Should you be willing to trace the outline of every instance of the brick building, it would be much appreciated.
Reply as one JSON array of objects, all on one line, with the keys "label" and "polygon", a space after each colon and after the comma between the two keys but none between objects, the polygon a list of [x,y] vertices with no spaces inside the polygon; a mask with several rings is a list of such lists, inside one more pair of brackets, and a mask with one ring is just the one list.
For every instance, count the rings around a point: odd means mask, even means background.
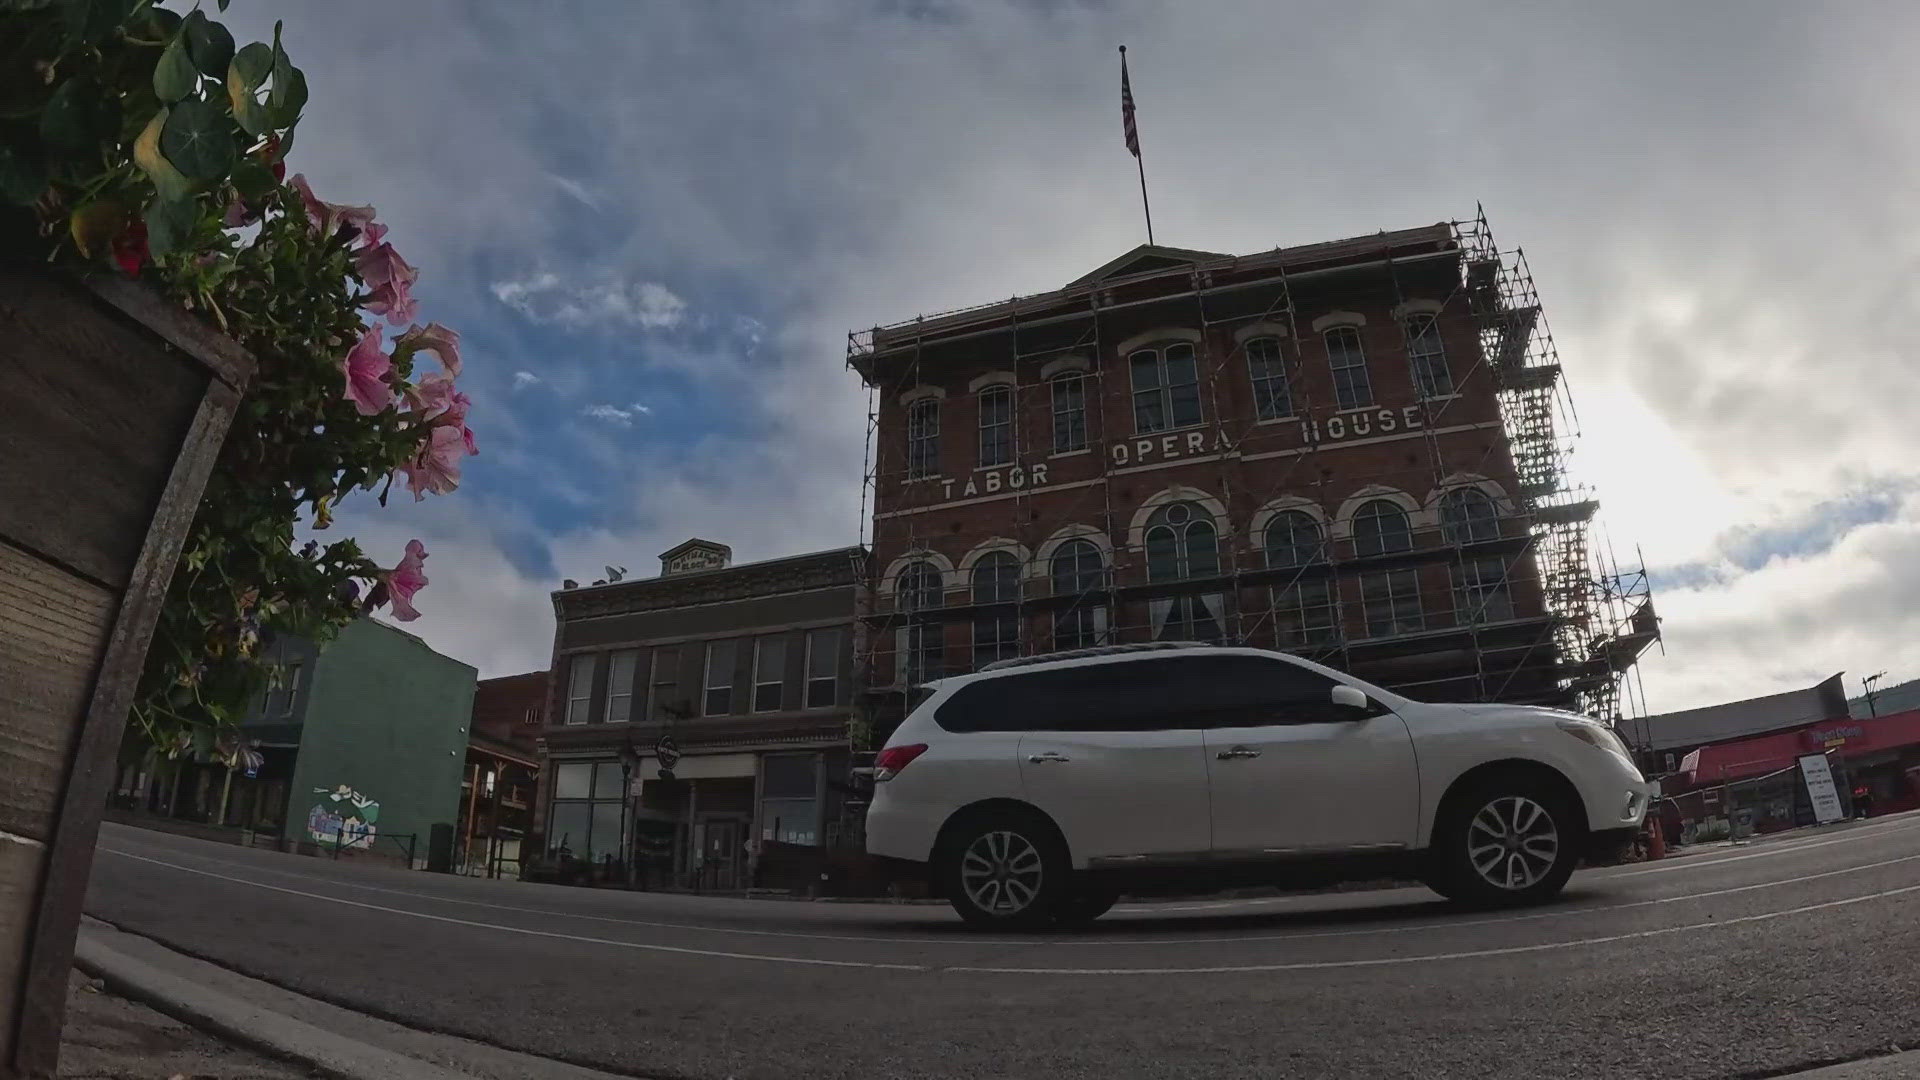
[{"label": "brick building", "polygon": [[538,787],[538,743],[549,685],[548,672],[544,670],[478,681],[475,691],[456,830],[456,864],[462,873],[518,876],[522,841],[532,825],[532,810]]},{"label": "brick building", "polygon": [[1539,702],[1617,715],[1619,679],[1658,632],[1641,574],[1624,577],[1592,557],[1585,534],[1596,503],[1564,485],[1561,369],[1521,257],[1497,250],[1483,218],[1243,256],[1141,246],[1053,292],[851,334],[849,362],[873,392],[871,595],[861,669],[876,727],[884,734],[902,713],[907,686],[1008,656],[1114,641],[1219,639],[1289,649],[1423,699]]}]

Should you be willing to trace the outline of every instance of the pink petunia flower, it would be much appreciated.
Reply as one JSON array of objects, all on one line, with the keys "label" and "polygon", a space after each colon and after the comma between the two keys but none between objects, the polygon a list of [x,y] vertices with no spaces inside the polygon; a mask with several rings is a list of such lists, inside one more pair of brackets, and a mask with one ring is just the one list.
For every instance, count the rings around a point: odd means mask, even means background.
[{"label": "pink petunia flower", "polygon": [[455,377],[461,375],[462,363],[459,351],[460,333],[435,322],[422,327],[415,325],[395,339],[396,348],[410,347],[435,354],[448,375]]},{"label": "pink petunia flower", "polygon": [[355,253],[356,267],[362,279],[373,290],[363,306],[373,314],[385,316],[390,324],[398,326],[412,322],[417,309],[415,300],[411,294],[411,287],[417,279],[418,271],[404,260],[389,243],[382,242],[371,247],[363,248]]},{"label": "pink petunia flower", "polygon": [[372,206],[353,206],[328,203],[316,198],[303,174],[295,174],[289,183],[298,193],[309,219],[325,238],[331,239],[342,227],[350,227],[363,232],[372,225],[375,212]]},{"label": "pink petunia flower", "polygon": [[382,330],[377,323],[372,325],[340,362],[345,384],[343,398],[353,401],[361,415],[373,415],[383,411],[392,404],[392,389],[386,380],[391,370],[391,360],[381,349]]},{"label": "pink petunia flower", "polygon": [[408,401],[413,410],[422,417],[430,419],[445,413],[450,406],[455,393],[452,377],[440,372],[435,372],[428,375],[406,391]]},{"label": "pink petunia flower", "polygon": [[461,460],[465,453],[466,443],[460,429],[449,425],[436,424],[429,428],[426,440],[414,458],[401,467],[407,476],[407,484],[418,502],[424,500],[425,493],[446,494],[456,489],[460,480]]},{"label": "pink petunia flower", "polygon": [[423,569],[424,560],[428,554],[420,540],[414,539],[407,544],[405,555],[399,564],[386,575],[392,614],[400,621],[411,621],[418,618],[420,613],[413,606],[412,599],[417,592],[429,583]]}]

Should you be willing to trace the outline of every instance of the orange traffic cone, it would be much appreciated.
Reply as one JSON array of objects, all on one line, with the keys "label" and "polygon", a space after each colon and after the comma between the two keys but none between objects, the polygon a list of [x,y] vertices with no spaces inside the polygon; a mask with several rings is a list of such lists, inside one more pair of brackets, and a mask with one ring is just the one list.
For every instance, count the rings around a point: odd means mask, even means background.
[{"label": "orange traffic cone", "polygon": [[1664,857],[1666,847],[1664,839],[1664,830],[1656,820],[1650,829],[1647,847],[1647,860],[1656,860]]}]

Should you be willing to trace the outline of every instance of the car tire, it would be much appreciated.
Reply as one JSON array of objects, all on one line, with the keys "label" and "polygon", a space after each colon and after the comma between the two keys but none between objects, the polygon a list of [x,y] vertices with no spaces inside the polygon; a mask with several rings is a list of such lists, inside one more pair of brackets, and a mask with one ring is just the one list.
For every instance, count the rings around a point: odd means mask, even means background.
[{"label": "car tire", "polygon": [[1549,901],[1563,889],[1581,856],[1587,830],[1578,804],[1558,785],[1538,775],[1517,771],[1489,776],[1447,800],[1435,832],[1425,879],[1428,886],[1449,899],[1481,907],[1521,906]]},{"label": "car tire", "polygon": [[938,856],[936,869],[949,902],[964,921],[973,926],[1000,929],[1033,929],[1051,924],[1070,888],[1072,872],[1067,848],[1055,827],[1040,814],[997,810],[968,817],[952,826]]},{"label": "car tire", "polygon": [[1079,886],[1067,893],[1054,909],[1054,918],[1057,924],[1065,928],[1082,928],[1090,925],[1112,909],[1119,897],[1118,891],[1109,887],[1095,886]]}]

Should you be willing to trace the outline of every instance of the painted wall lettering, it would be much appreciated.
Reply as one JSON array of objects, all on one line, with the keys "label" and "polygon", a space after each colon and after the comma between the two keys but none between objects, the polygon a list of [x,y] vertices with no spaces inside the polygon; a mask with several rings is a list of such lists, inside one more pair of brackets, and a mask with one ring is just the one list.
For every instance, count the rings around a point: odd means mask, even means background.
[{"label": "painted wall lettering", "polygon": [[1223,431],[1194,430],[1183,433],[1172,433],[1155,438],[1143,438],[1128,442],[1117,442],[1110,448],[1110,462],[1115,467],[1120,467],[1172,460],[1213,451],[1225,451],[1232,447]]},{"label": "painted wall lettering", "polygon": [[1424,422],[1419,405],[1412,405],[1400,410],[1388,409],[1334,415],[1324,420],[1303,420],[1300,425],[1302,441],[1308,444],[1388,434],[1401,430],[1411,431],[1421,428]]},{"label": "painted wall lettering", "polygon": [[1000,493],[1004,491],[1043,487],[1048,483],[1048,464],[1036,464],[1029,467],[1016,465],[1006,468],[982,471],[963,480],[944,478],[939,480],[942,501]]}]

